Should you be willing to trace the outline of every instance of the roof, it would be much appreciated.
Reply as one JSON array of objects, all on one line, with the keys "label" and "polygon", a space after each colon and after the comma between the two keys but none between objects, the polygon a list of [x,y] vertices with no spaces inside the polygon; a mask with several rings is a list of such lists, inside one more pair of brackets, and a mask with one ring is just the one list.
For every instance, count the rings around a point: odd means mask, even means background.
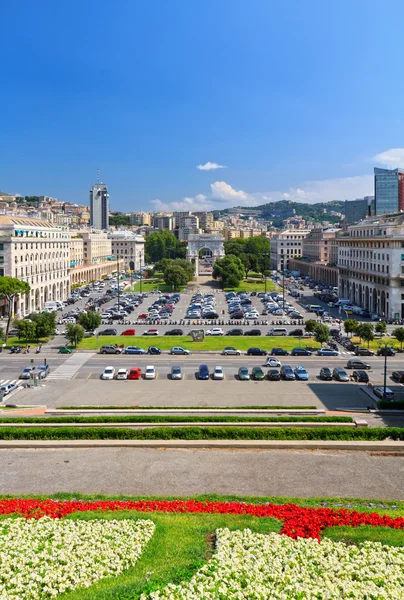
[{"label": "roof", "polygon": [[29,227],[38,227],[52,229],[53,227],[48,221],[40,219],[34,218],[16,216],[6,215],[0,215],[0,225],[22,226]]}]

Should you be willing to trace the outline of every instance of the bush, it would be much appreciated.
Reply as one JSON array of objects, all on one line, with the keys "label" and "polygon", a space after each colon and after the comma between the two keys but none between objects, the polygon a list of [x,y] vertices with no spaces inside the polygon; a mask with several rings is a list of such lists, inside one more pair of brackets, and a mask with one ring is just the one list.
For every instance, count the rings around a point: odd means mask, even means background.
[{"label": "bush", "polygon": [[294,417],[248,417],[226,416],[222,417],[218,416],[176,416],[142,415],[140,416],[93,416],[85,417],[79,416],[47,417],[32,417],[2,418],[0,423],[36,423],[40,424],[45,423],[148,423],[164,423],[179,422],[183,423],[202,422],[206,423],[223,422],[228,422],[247,423],[253,422],[276,423],[314,423],[318,422],[323,423],[353,423],[352,417],[336,416],[302,417],[298,416]]},{"label": "bush", "polygon": [[404,428],[361,428],[355,429],[333,428],[304,429],[288,428],[276,428],[270,429],[234,427],[223,428],[195,427],[166,428],[162,427],[136,430],[123,428],[74,428],[69,426],[57,428],[18,428],[8,427],[0,428],[0,439],[5,440],[94,440],[107,439],[130,440],[331,440],[348,441],[352,440],[375,441],[390,440],[404,441]]},{"label": "bush", "polygon": [[400,401],[379,400],[378,403],[378,408],[382,410],[404,410],[404,400]]}]

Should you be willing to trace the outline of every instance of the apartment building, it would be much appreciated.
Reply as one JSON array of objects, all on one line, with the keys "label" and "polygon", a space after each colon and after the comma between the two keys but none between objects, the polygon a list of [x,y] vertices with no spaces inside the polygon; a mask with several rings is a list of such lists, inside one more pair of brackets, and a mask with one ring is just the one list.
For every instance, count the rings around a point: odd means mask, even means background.
[{"label": "apartment building", "polygon": [[133,271],[139,271],[144,264],[144,250],[145,240],[143,236],[135,234],[131,231],[121,230],[108,233],[108,237],[111,242],[112,254],[115,260],[119,259],[120,263],[120,269],[123,269]]},{"label": "apartment building", "polygon": [[293,258],[297,258],[302,256],[303,241],[310,232],[309,230],[285,230],[271,237],[270,260],[271,268],[281,271],[289,268],[289,261]]},{"label": "apartment building", "polygon": [[314,262],[319,262],[332,265],[336,265],[338,260],[338,249],[337,236],[340,230],[336,228],[327,229],[317,228],[313,228],[303,240],[302,249],[302,256],[308,260]]},{"label": "apartment building", "polygon": [[70,269],[70,280],[72,285],[101,279],[117,270],[117,265],[114,259],[111,242],[107,233],[95,230],[87,231],[69,231],[70,259],[69,265]]},{"label": "apartment building", "polygon": [[349,298],[356,305],[386,318],[404,318],[404,213],[394,213],[366,219],[349,227],[338,239],[339,297]]}]

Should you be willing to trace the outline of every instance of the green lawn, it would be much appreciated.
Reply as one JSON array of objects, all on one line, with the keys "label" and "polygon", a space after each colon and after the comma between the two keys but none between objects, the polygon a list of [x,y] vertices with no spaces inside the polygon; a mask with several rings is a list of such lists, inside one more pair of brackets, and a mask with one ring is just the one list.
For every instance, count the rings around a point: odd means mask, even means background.
[{"label": "green lawn", "polygon": [[[24,346],[29,345],[31,346],[31,350],[32,352],[34,346],[40,345],[44,344],[49,341],[50,338],[42,338],[40,339],[27,341],[27,340],[13,336],[14,337],[9,337],[7,343],[6,348],[8,349],[12,347],[10,346],[17,346],[26,347]],[[5,342],[0,342],[3,343]]]},{"label": "green lawn", "polygon": [[151,345],[157,346],[162,350],[168,350],[175,346],[181,346],[192,351],[216,351],[221,352],[225,347],[230,346],[234,347],[242,351],[246,351],[249,347],[259,347],[266,350],[270,350],[274,347],[280,347],[290,350],[296,347],[302,346],[303,347],[308,346],[316,348],[321,346],[311,338],[300,339],[289,336],[282,337],[256,336],[208,336],[201,342],[193,342],[189,336],[151,336],[137,335],[135,336],[105,336],[86,338],[82,340],[79,345],[79,349],[96,350],[105,344],[114,344],[127,346],[134,345],[147,349]]},{"label": "green lawn", "polygon": [[[369,348],[376,351],[379,347],[380,344],[386,344],[390,346],[400,348],[400,344],[395,337],[384,337],[380,339],[380,338],[375,339],[369,343]],[[363,347],[368,347],[367,342],[361,341],[359,337],[353,336],[352,338],[352,342]]]},{"label": "green lawn", "polygon": [[[142,292],[149,292],[153,290],[157,289],[163,292],[173,292],[172,286],[168,286],[163,279],[155,279],[151,280],[147,279],[142,281]],[[140,282],[136,282],[133,286],[133,292],[140,292]]]},{"label": "green lawn", "polygon": [[[248,278],[241,281],[239,286],[235,288],[225,288],[225,291],[244,291],[253,292],[251,291],[261,292],[265,291],[265,281],[261,278],[253,278],[255,279]],[[276,285],[271,279],[267,278],[266,287],[267,292],[270,292],[279,289]]]}]

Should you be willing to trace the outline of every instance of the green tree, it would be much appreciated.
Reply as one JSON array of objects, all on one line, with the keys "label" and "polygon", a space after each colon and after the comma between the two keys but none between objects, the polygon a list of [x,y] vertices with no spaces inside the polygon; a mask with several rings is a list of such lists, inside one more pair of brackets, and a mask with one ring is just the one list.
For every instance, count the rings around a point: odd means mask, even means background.
[{"label": "green tree", "polygon": [[402,349],[403,344],[404,340],[404,327],[396,327],[392,332],[392,336],[396,338],[400,343],[400,348]]},{"label": "green tree", "polygon": [[66,327],[66,337],[72,345],[73,344],[76,348],[83,338],[84,338],[85,332],[84,328],[79,324],[68,323]]},{"label": "green tree", "polygon": [[316,326],[314,330],[314,336],[315,340],[323,346],[324,343],[328,342],[328,341],[330,337],[330,330],[328,326],[324,324],[316,324]]},{"label": "green tree", "polygon": [[189,272],[185,271],[181,266],[175,265],[173,260],[173,262],[167,266],[164,272],[164,280],[167,285],[172,286],[174,290],[178,290],[186,285],[190,279]]},{"label": "green tree", "polygon": [[380,322],[378,322],[375,327],[375,331],[378,333],[383,334],[387,332],[387,326],[386,322],[382,321]]},{"label": "green tree", "polygon": [[239,257],[246,253],[246,245],[247,239],[241,238],[234,238],[224,243],[225,255],[232,254]]},{"label": "green tree", "polygon": [[[161,230],[163,231],[153,233],[146,237],[145,246],[145,255],[148,261],[154,263],[164,258],[170,258],[170,253],[176,255],[178,242],[174,234],[167,230]],[[169,251],[169,247],[174,250]]]},{"label": "green tree", "polygon": [[31,342],[38,339],[36,326],[35,322],[24,319],[14,321],[14,325],[18,331],[18,338],[27,341]]},{"label": "green tree", "polygon": [[24,295],[30,293],[30,287],[28,283],[15,278],[9,277],[0,277],[0,298],[4,298],[7,300],[8,308],[8,317],[5,336],[5,341],[7,342],[11,321],[13,314],[13,310],[14,300],[19,294]]},{"label": "green tree", "polygon": [[53,336],[56,328],[56,312],[48,312],[46,313],[34,314],[30,315],[31,321],[32,319],[36,326],[37,339]]},{"label": "green tree", "polygon": [[351,335],[357,331],[359,323],[354,319],[348,319],[344,321],[344,329],[348,336],[350,333]]},{"label": "green tree", "polygon": [[102,319],[101,315],[93,310],[89,310],[79,316],[79,324],[87,331],[93,331],[101,325]]},{"label": "green tree", "polygon": [[109,218],[109,225],[112,227],[122,227],[129,226],[130,224],[130,217],[127,215],[121,214],[117,214],[115,215],[110,215]]},{"label": "green tree", "polygon": [[244,266],[240,258],[230,254],[221,259],[217,259],[214,264],[212,275],[214,279],[221,278],[223,288],[233,288],[238,286],[244,275]]},{"label": "green tree", "polygon": [[360,323],[357,328],[356,332],[359,337],[366,342],[367,342],[368,346],[368,348],[370,343],[374,338],[374,331],[373,324],[369,323]]},{"label": "green tree", "polygon": [[310,319],[305,322],[305,328],[306,332],[310,333],[314,332],[314,331],[318,324],[314,319]]}]

